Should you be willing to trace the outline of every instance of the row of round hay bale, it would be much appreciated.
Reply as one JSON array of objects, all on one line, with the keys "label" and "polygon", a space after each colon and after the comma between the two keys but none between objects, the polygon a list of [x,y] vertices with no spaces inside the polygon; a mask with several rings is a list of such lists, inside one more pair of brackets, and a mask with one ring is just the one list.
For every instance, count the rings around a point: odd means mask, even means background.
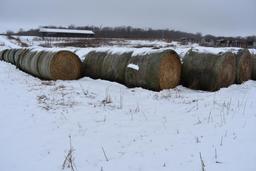
[{"label": "row of round hay bale", "polygon": [[31,49],[9,49],[3,53],[3,60],[7,62],[11,63],[15,65],[22,70],[33,75],[43,79],[54,80],[70,80],[77,79],[81,77],[81,61],[78,56],[71,52],[63,50],[54,52],[50,51],[39,51]]},{"label": "row of round hay bale", "polygon": [[131,58],[128,63],[128,67],[126,68],[125,77],[125,82],[128,87],[141,87],[155,91],[159,91],[165,89],[173,88],[179,85],[181,72],[181,64],[180,59],[176,52],[172,50],[166,50],[161,52],[157,52],[141,55],[136,55]]},{"label": "row of round hay bale", "polygon": [[188,51],[183,60],[182,73],[182,84],[187,87],[194,89],[209,91],[214,91],[218,90],[223,87],[226,87],[234,83],[236,78],[236,59],[233,53],[229,52],[216,54],[204,53],[196,52],[191,50]]},{"label": "row of round hay bale", "polygon": [[240,84],[250,79],[251,79],[252,73],[252,58],[250,53],[248,49],[240,49],[236,55],[236,79],[235,83]]},{"label": "row of round hay bale", "polygon": [[103,79],[111,81],[115,81],[124,84],[125,82],[125,72],[129,59],[131,58],[132,52],[118,53],[105,52],[101,52],[91,51],[93,52],[88,53],[85,58],[83,63],[84,67],[84,72],[85,76],[88,76],[95,79]]}]

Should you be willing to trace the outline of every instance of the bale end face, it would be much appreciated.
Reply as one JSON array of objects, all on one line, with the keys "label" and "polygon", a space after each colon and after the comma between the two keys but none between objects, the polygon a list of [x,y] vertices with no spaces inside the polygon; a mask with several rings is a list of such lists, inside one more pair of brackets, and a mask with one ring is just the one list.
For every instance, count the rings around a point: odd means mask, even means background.
[{"label": "bale end face", "polygon": [[81,61],[78,56],[71,52],[67,51],[60,51],[56,53],[53,58],[50,65],[50,70],[51,76],[53,80],[73,80],[77,79],[81,77],[82,65]]},{"label": "bale end face", "polygon": [[160,90],[174,88],[180,83],[181,71],[181,64],[180,59],[177,54],[173,51],[172,51],[165,53],[160,63],[160,68],[159,66],[160,72],[159,70],[160,74],[160,83]]},{"label": "bale end face", "polygon": [[156,52],[148,54],[134,56],[129,60],[128,64],[136,65],[136,68],[130,67],[126,67],[125,78],[125,82],[128,87],[142,87],[151,90],[156,91],[160,91],[164,89],[168,89],[176,87],[180,83],[181,68],[181,64],[180,59],[174,51],[170,50],[166,50],[161,52]]}]

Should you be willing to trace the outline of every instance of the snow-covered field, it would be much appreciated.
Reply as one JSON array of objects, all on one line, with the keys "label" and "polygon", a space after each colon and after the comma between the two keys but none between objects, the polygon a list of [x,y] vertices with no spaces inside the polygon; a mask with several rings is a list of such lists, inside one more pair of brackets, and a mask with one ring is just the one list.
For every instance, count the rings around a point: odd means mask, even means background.
[{"label": "snow-covered field", "polygon": [[[95,80],[85,77],[75,81],[43,81],[18,70],[13,65],[0,61],[0,145],[1,149],[0,158],[0,171],[56,171],[72,169],[67,166],[71,163],[65,160],[68,153],[72,151],[72,163],[77,171],[171,171],[224,171],[256,171],[256,136],[254,132],[256,128],[256,81],[248,81],[240,85],[233,85],[215,92],[207,92],[191,90],[180,86],[176,88],[159,92],[154,92],[139,88],[129,89],[120,84],[102,80]],[[198,45],[184,46],[177,45],[172,47],[181,55],[193,46],[198,49],[217,52],[225,49],[216,49],[200,47]],[[15,42],[10,42],[4,37],[0,35],[0,43],[4,44],[0,49],[15,47]],[[86,53],[89,49],[80,49],[76,53]],[[113,47],[117,50],[125,49],[122,47]]]}]

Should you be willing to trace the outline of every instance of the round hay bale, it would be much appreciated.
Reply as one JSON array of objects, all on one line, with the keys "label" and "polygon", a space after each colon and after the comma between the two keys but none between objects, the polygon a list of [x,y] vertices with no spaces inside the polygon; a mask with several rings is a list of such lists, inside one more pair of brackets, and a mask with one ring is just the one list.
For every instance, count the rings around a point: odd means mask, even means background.
[{"label": "round hay bale", "polygon": [[105,55],[102,65],[101,74],[103,79],[107,80],[114,81],[121,83],[125,83],[125,71],[129,60],[130,60],[132,53],[133,52],[128,52],[120,54],[112,53],[108,53],[106,57]]},{"label": "round hay bale", "polygon": [[19,50],[17,49],[10,49],[10,52],[8,54],[8,62],[15,65],[15,53]]},{"label": "round hay bale", "polygon": [[30,50],[28,49],[19,49],[15,54],[14,60],[15,58],[15,63],[16,67],[21,69],[22,61],[24,57]]},{"label": "round hay bale", "polygon": [[8,49],[4,50],[4,51],[1,56],[1,59],[9,63],[13,63],[14,57],[15,52],[16,54],[17,49]]},{"label": "round hay bale", "polygon": [[251,79],[252,71],[252,60],[251,55],[248,49],[240,49],[236,55],[236,83],[239,84],[243,83],[243,82],[248,80]]},{"label": "round hay bale", "polygon": [[255,80],[256,80],[256,54],[252,55],[252,79]]},{"label": "round hay bale", "polygon": [[221,54],[200,53],[190,50],[185,56],[183,60],[182,71],[182,78],[181,76],[182,84],[185,86],[193,89],[209,91],[214,91],[218,90],[223,87],[226,87],[234,83],[236,76],[235,77],[236,65],[236,60],[234,54],[229,52]]},{"label": "round hay bale", "polygon": [[28,73],[33,74],[30,67],[30,64],[33,57],[36,52],[31,52],[33,51],[29,50],[25,53],[24,53],[20,59],[20,69]]},{"label": "round hay bale", "polygon": [[125,82],[128,87],[141,87],[152,90],[157,91],[161,91],[159,90],[174,88],[179,84],[180,80],[181,68],[181,64],[180,59],[176,52],[172,50],[166,50],[161,52],[156,52],[149,54],[132,56],[128,63],[125,74]]},{"label": "round hay bale", "polygon": [[77,79],[81,77],[81,61],[78,56],[73,53],[69,51],[58,51],[56,52],[43,52],[40,56],[38,60],[38,65],[37,65],[39,73],[41,78],[45,79],[56,80],[72,80]]},{"label": "round hay bale", "polygon": [[45,52],[43,51],[38,51],[36,52],[35,53],[34,51],[33,56],[30,61],[29,65],[29,69],[32,75],[36,76],[37,77],[41,77],[39,70],[38,62],[41,57]]},{"label": "round hay bale", "polygon": [[86,76],[90,77],[94,79],[97,79],[102,78],[102,74],[101,76],[102,70],[102,66],[104,59],[107,54],[107,52],[100,52],[92,51],[87,54],[83,62],[83,74]]},{"label": "round hay bale", "polygon": [[7,49],[0,51],[0,60],[3,60],[4,55],[7,50]]},{"label": "round hay bale", "polygon": [[6,53],[5,61],[9,63],[10,63],[10,58],[12,51],[12,49],[8,49],[8,53]]},{"label": "round hay bale", "polygon": [[5,53],[3,54],[3,58],[2,59],[6,62],[8,62],[9,58],[10,49],[6,49]]}]

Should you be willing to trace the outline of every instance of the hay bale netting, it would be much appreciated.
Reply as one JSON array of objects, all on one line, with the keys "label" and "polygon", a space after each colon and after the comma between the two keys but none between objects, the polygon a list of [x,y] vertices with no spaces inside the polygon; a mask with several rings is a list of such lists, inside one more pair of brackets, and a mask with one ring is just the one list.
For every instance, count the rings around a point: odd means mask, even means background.
[{"label": "hay bale netting", "polygon": [[240,49],[236,55],[236,83],[239,84],[243,83],[243,82],[248,80],[251,79],[252,71],[252,60],[251,55],[248,49]]},{"label": "hay bale netting", "polygon": [[252,79],[255,80],[256,80],[256,54],[253,54],[252,57]]},{"label": "hay bale netting", "polygon": [[125,74],[126,68],[131,57],[132,53],[133,52],[127,52],[123,53],[108,53],[105,57],[102,64],[102,68],[101,71],[102,79],[119,82],[120,83],[124,84],[125,82]]},{"label": "hay bale netting", "polygon": [[107,52],[100,52],[92,51],[87,54],[83,62],[83,75],[96,79],[98,79],[102,77],[102,66],[104,59],[107,54]]},{"label": "hay bale netting", "polygon": [[180,83],[181,68],[181,64],[180,59],[176,52],[172,50],[166,50],[161,52],[153,52],[149,54],[138,55],[132,56],[128,63],[125,74],[125,82],[128,87],[141,87],[152,90],[157,91],[164,89],[168,89],[176,87]]},{"label": "hay bale netting", "polygon": [[183,59],[182,72],[182,78],[181,76],[182,84],[185,86],[193,89],[209,91],[214,91],[218,90],[223,87],[226,87],[234,83],[236,78],[235,74],[236,70],[236,60],[234,54],[230,52],[215,54],[195,52],[191,50],[187,52],[187,53]]}]

